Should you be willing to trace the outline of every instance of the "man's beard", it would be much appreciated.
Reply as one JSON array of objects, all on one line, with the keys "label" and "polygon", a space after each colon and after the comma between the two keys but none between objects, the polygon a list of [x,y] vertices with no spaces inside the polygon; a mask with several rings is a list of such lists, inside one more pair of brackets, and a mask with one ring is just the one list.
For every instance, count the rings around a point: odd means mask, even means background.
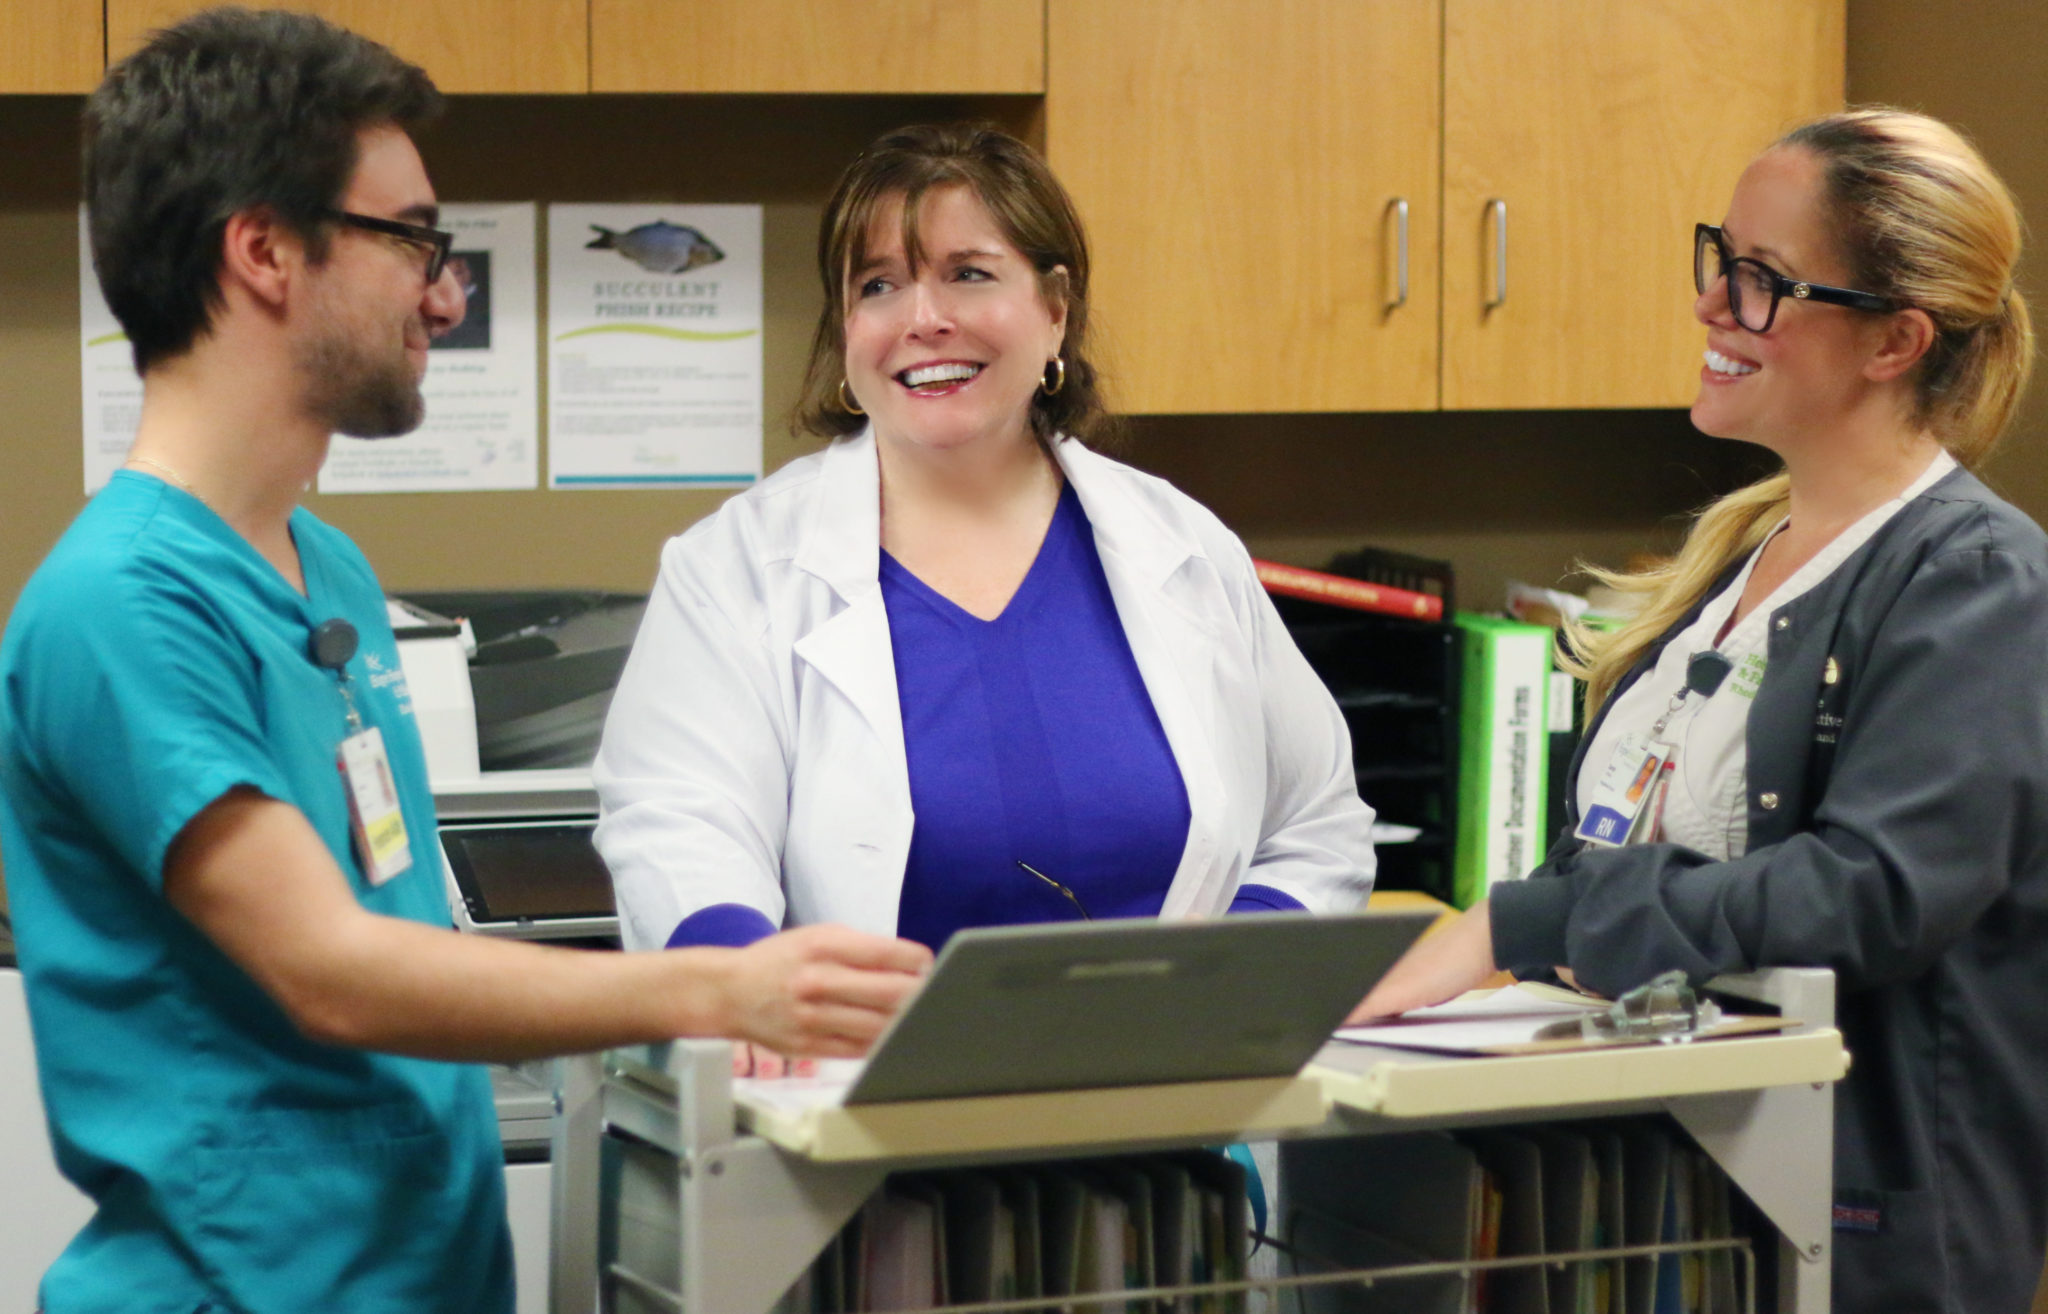
[{"label": "man's beard", "polygon": [[425,406],[418,381],[414,379],[408,355],[401,351],[387,357],[364,349],[360,333],[353,337],[336,330],[313,340],[300,351],[299,366],[308,381],[308,407],[332,432],[369,439],[399,436],[415,430],[424,420]]}]

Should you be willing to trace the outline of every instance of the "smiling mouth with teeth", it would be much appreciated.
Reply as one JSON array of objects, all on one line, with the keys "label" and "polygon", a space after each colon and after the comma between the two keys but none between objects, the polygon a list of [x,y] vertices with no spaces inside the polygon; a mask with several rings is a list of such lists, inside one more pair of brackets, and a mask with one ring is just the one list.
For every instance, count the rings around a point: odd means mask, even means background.
[{"label": "smiling mouth with teeth", "polygon": [[932,388],[973,379],[983,369],[981,365],[962,362],[950,362],[911,368],[900,372],[896,377],[900,383],[911,389]]},{"label": "smiling mouth with teeth", "polygon": [[1758,366],[1739,362],[1708,348],[1703,355],[1708,368],[1719,374],[1731,376],[1741,376],[1757,372]]}]

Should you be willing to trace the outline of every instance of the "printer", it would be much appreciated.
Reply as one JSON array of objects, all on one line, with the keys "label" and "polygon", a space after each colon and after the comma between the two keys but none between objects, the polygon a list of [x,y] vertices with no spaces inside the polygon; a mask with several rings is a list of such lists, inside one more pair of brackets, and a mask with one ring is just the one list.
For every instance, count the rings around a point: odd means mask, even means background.
[{"label": "printer", "polygon": [[[617,947],[618,931],[610,878],[591,842],[598,809],[590,769],[614,689],[645,609],[645,596],[589,591],[412,592],[387,604],[426,756],[453,923],[462,932],[594,948]],[[552,1081],[548,1063],[490,1066],[493,1094],[508,1165],[507,1190],[518,1261],[521,1310],[541,1308],[545,1298]]]},{"label": "printer", "polygon": [[590,842],[598,811],[589,771],[612,695],[646,604],[643,596],[601,592],[421,592],[390,600],[389,609],[425,752],[440,830],[443,867],[455,926],[472,933],[588,945],[617,944],[617,924],[609,877]]}]

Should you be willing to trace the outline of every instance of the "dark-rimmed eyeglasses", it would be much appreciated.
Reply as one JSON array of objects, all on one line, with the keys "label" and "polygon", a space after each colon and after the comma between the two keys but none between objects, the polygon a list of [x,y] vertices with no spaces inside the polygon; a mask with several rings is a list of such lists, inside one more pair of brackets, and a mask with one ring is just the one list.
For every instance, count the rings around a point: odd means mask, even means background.
[{"label": "dark-rimmed eyeglasses", "polygon": [[327,211],[329,217],[345,225],[391,237],[427,249],[429,254],[425,277],[430,286],[438,281],[446,265],[454,238],[450,232],[396,220],[379,218],[336,209]]},{"label": "dark-rimmed eyeglasses", "polygon": [[1886,313],[1898,308],[1892,300],[1872,293],[1789,279],[1754,258],[1731,256],[1722,228],[1700,222],[1695,229],[1695,290],[1703,295],[1716,279],[1726,277],[1729,306],[1738,324],[1749,331],[1761,333],[1770,329],[1781,300],[1788,296],[1797,300],[1823,302],[1871,312]]}]

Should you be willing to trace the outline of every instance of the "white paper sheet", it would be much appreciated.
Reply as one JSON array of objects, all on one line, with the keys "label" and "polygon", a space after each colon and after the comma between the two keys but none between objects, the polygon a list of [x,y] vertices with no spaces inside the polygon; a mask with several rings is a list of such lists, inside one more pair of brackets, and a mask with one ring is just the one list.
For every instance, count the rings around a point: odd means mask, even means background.
[{"label": "white paper sheet", "polygon": [[532,203],[452,204],[441,207],[441,226],[456,235],[449,264],[469,291],[469,309],[461,326],[434,342],[422,387],[427,417],[419,429],[401,437],[370,440],[336,436],[318,482],[321,493],[346,493],[531,489],[538,483],[538,321],[536,255],[537,207]]},{"label": "white paper sheet", "polygon": [[1500,1046],[1530,1043],[1543,1026],[1561,1019],[1606,1010],[1608,1003],[1590,999],[1579,1001],[1554,988],[1520,984],[1496,990],[1471,992],[1445,1003],[1412,1011],[1399,1017],[1370,1025],[1338,1029],[1334,1039],[1355,1043],[1458,1053],[1476,1053]]},{"label": "white paper sheet", "polygon": [[82,203],[78,210],[84,491],[88,496],[98,491],[125,460],[139,422],[143,383],[133,367],[130,343],[102,296],[92,263],[86,209]]},{"label": "white paper sheet", "polygon": [[762,474],[762,208],[755,205],[556,205],[549,209],[549,478],[551,487],[733,487],[753,483]]}]

